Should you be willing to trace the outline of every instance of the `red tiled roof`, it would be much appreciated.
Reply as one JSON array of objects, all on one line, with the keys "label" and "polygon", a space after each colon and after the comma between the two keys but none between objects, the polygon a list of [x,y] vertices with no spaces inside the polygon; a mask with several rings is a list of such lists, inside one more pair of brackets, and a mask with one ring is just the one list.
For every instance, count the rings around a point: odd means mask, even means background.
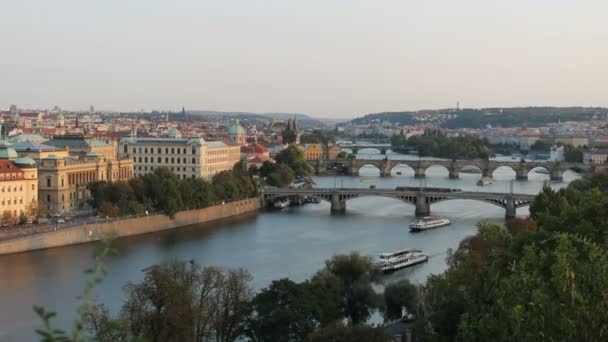
[{"label": "red tiled roof", "polygon": [[264,146],[261,144],[257,143],[255,144],[241,147],[241,152],[246,153],[269,153],[269,150]]}]

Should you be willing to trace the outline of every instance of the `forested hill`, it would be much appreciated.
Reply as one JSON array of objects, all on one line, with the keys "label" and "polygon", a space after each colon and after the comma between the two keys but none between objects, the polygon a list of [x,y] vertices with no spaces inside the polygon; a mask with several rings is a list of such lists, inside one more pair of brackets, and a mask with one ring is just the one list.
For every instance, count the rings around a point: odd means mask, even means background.
[{"label": "forested hill", "polygon": [[381,122],[388,121],[386,122],[405,124],[411,124],[416,122],[414,118],[415,112],[384,112],[382,113],[378,113],[368,114],[363,117],[354,119],[350,123],[357,125],[362,125],[377,121]]},{"label": "forested hill", "polygon": [[368,124],[374,122],[386,122],[403,124],[424,123],[424,121],[416,121],[416,115],[422,113],[431,115],[438,114],[454,113],[458,116],[443,122],[442,126],[448,128],[482,128],[489,124],[495,127],[515,127],[520,126],[524,123],[531,127],[536,127],[559,121],[583,121],[590,120],[594,118],[600,118],[604,119],[608,118],[608,108],[598,107],[515,107],[513,108],[498,108],[464,109],[454,112],[451,110],[428,110],[416,112],[414,111],[388,112],[368,114],[360,118],[353,119],[351,123],[356,125],[361,124]]},{"label": "forested hill", "polygon": [[586,121],[595,118],[600,118],[605,119],[608,115],[608,108],[592,107],[517,107],[515,108],[501,108],[469,109],[464,109],[457,112],[458,116],[445,122],[443,126],[447,128],[462,128],[466,127],[477,128],[482,128],[489,124],[495,127],[513,127],[520,126],[525,123],[528,127],[536,127],[559,121]]}]

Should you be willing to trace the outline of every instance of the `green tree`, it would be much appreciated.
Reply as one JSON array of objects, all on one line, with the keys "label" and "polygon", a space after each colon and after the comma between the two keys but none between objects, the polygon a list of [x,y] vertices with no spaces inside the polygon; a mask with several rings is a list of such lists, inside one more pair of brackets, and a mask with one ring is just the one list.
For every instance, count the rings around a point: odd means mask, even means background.
[{"label": "green tree", "polygon": [[285,187],[292,183],[294,179],[294,173],[291,168],[283,164],[279,164],[274,167],[274,169],[267,177],[266,181],[268,185],[280,187]]},{"label": "green tree", "polygon": [[350,323],[356,325],[365,322],[370,316],[373,310],[379,307],[379,298],[372,285],[377,284],[381,282],[381,273],[373,264],[370,257],[362,256],[355,252],[348,255],[336,255],[331,259],[326,261],[325,268],[317,273],[312,280],[313,285],[334,296],[329,296],[338,302],[334,305],[339,308],[342,316],[348,319]]},{"label": "green tree", "polygon": [[388,321],[401,318],[404,310],[408,313],[412,314],[415,311],[417,302],[417,287],[413,285],[407,280],[403,280],[386,286],[384,292],[384,320]]},{"label": "green tree", "polygon": [[255,296],[251,304],[251,311],[246,324],[246,335],[253,341],[283,342],[304,341],[307,336],[316,329],[319,324],[316,317],[318,316],[316,302],[309,283],[295,283],[288,279],[282,279],[272,282],[270,286]]},{"label": "green tree", "polygon": [[293,172],[296,177],[305,176],[309,176],[312,172],[312,168],[307,161],[305,157],[304,151],[294,145],[289,145],[289,146],[277,154],[275,158],[277,164],[283,164],[289,167]]}]

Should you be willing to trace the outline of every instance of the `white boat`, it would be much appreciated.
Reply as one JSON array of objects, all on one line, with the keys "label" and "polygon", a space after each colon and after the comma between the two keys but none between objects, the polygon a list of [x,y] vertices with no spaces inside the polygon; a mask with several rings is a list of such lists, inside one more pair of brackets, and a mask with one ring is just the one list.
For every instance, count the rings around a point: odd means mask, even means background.
[{"label": "white boat", "polygon": [[280,200],[274,203],[274,207],[277,208],[281,208],[281,209],[289,206],[291,203],[289,199],[284,199],[286,200]]},{"label": "white boat", "polygon": [[477,185],[482,186],[488,185],[493,183],[493,178],[491,177],[482,177],[477,183]]},{"label": "white boat", "polygon": [[391,272],[399,269],[415,265],[424,262],[428,261],[428,256],[422,253],[422,251],[413,249],[404,249],[389,253],[384,253],[380,254],[375,264],[380,269],[385,273]]},{"label": "white boat", "polygon": [[416,232],[450,225],[451,223],[450,219],[439,217],[428,216],[420,219],[410,224],[410,230]]}]

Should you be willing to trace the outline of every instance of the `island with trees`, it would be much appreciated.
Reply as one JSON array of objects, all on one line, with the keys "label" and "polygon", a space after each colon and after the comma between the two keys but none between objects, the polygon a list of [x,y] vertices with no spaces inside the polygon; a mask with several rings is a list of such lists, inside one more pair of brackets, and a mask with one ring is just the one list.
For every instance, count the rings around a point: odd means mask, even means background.
[{"label": "island with trees", "polygon": [[454,159],[487,159],[493,156],[492,146],[486,140],[468,135],[456,137],[448,137],[440,130],[426,130],[423,135],[415,135],[408,138],[403,134],[396,135],[391,138],[391,149],[396,152],[407,150],[416,150],[419,156],[427,156]]}]

